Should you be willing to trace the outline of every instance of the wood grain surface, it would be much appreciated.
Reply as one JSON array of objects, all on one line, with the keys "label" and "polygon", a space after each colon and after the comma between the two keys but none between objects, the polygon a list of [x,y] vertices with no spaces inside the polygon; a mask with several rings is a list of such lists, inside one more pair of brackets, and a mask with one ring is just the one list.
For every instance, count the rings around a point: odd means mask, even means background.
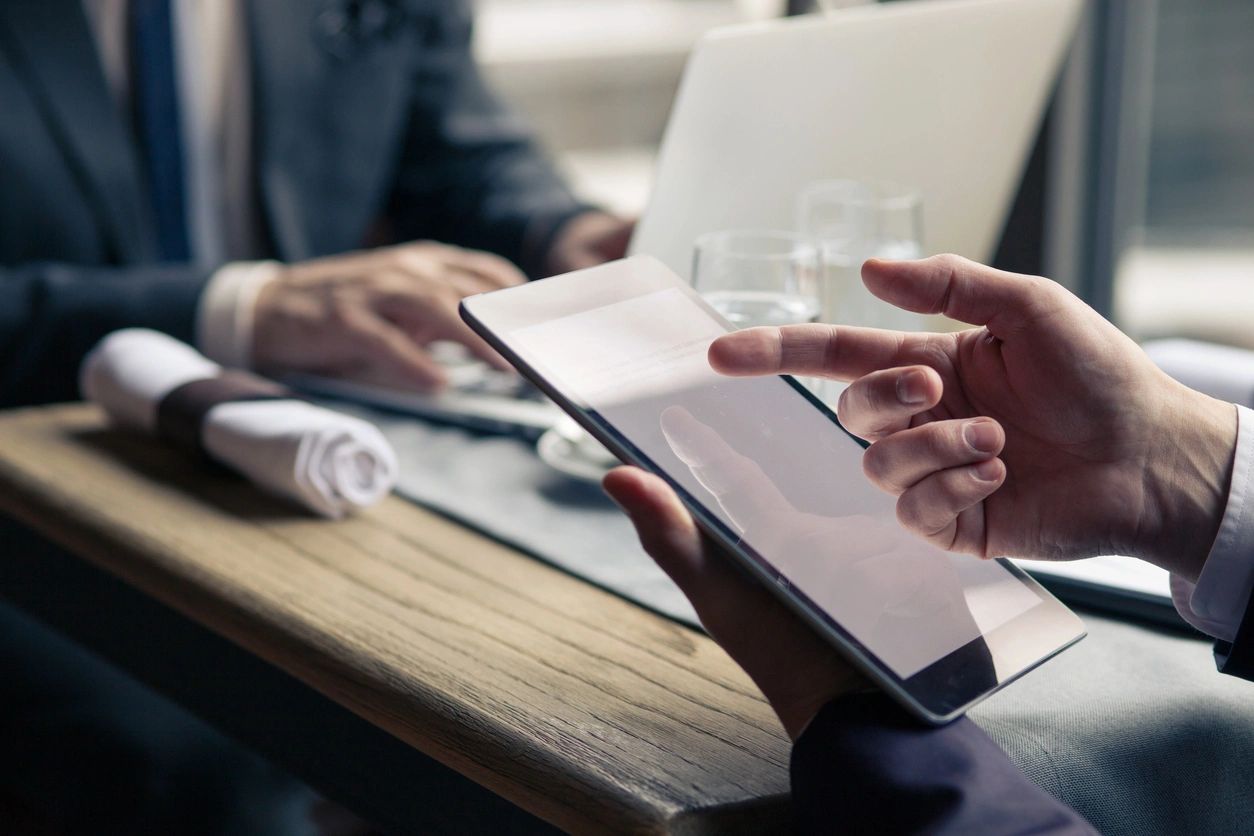
[{"label": "wood grain surface", "polygon": [[264,495],[236,477],[150,440],[111,431],[93,407],[69,404],[0,414],[0,507],[72,550],[284,670],[389,733],[559,827],[575,832],[760,832],[788,827],[787,741],[757,689],[710,639],[544,565],[431,512],[393,497],[357,518],[336,522],[318,520]]}]

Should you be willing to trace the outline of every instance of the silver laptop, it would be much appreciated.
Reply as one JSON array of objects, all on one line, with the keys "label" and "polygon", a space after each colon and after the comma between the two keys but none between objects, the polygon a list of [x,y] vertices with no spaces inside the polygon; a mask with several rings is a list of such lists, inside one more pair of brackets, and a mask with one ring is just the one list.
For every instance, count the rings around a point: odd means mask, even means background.
[{"label": "silver laptop", "polygon": [[650,201],[631,244],[631,252],[655,255],[682,276],[689,276],[693,240],[706,231],[735,228],[793,228],[797,195],[809,182],[834,178],[886,180],[919,189],[923,196],[925,250],[954,252],[985,262],[992,254],[1079,16],[1081,0],[921,0],[865,6],[834,13],[720,28],[703,37],[690,57],[664,139]]}]

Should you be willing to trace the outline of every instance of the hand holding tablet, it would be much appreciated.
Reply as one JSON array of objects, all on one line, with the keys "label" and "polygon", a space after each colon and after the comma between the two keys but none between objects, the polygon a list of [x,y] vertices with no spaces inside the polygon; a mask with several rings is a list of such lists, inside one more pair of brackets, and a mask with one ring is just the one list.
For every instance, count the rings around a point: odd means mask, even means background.
[{"label": "hand holding tablet", "polygon": [[[1236,435],[1232,407],[1183,388],[1155,372],[1140,349],[1097,315],[1051,283],[1009,275],[954,258],[867,265],[868,286],[916,310],[972,311],[970,296],[992,301],[987,284],[1000,285],[1008,305],[991,312],[992,328],[951,335],[904,335],[814,325],[740,332],[716,340],[709,353],[715,367],[726,374],[818,373],[852,381],[838,409],[844,424],[871,442],[863,467],[887,491],[904,499],[911,492],[940,519],[923,529],[909,510],[899,516],[926,538],[951,537],[958,547],[980,542],[961,527],[982,525],[986,551],[990,537],[1008,549],[1026,550],[1031,532],[1062,545],[1052,557],[1080,557],[1086,538],[1128,543],[1173,524],[1185,539],[1149,536],[1143,557],[1158,564],[1196,565],[1204,559],[1222,511]],[[606,479],[607,490],[626,508],[653,554],[689,594],[703,618],[720,618],[713,606],[769,610],[761,592],[702,558],[674,495],[660,480],[630,468],[621,468]],[[780,627],[727,636],[711,631],[758,682],[794,738],[822,704],[853,686],[839,676],[848,670]],[[1036,440],[1066,430],[1092,438],[1094,427],[1111,421],[1125,445],[1110,445],[1104,465],[1099,458],[1066,467],[1063,449],[1018,441],[1021,432]],[[1115,507],[1157,481],[1159,489],[1145,493],[1162,505],[1140,509],[1139,530],[1123,528],[1127,514]],[[1037,509],[1044,503],[1073,508],[1073,519],[1043,530]],[[935,491],[929,500],[920,489],[940,475],[965,481],[965,491]],[[1103,466],[1108,498],[1085,494]],[[997,461],[998,477],[985,484],[973,468]],[[1118,451],[1136,450],[1136,438],[1153,454],[1119,460]],[[973,445],[966,427],[978,423],[987,443]],[[1043,406],[1030,413],[1021,411],[1025,390]],[[1036,317],[1005,329],[1016,313]],[[1029,481],[1012,477],[1032,472],[1049,473]],[[822,670],[803,680],[789,672]],[[1017,362],[1026,353],[1037,364]]]},{"label": "hand holding tablet", "polygon": [[[730,328],[695,292],[654,259],[637,258],[466,300],[462,311],[469,324],[617,455],[662,476],[704,533],[868,677],[925,720],[943,722],[1079,638],[1083,631],[1077,619],[1022,573],[1005,563],[947,554],[908,535],[896,522],[894,502],[861,474],[863,445],[843,430],[830,412],[791,379],[772,375],[737,379],[716,373],[707,356],[711,343]],[[648,549],[668,568],[684,564],[662,557],[692,539],[667,527],[681,517],[668,505],[667,519],[636,518]],[[711,598],[707,610],[693,597],[708,627],[731,647],[737,643],[723,632],[733,615]],[[741,618],[756,624],[762,612],[743,612]]]}]

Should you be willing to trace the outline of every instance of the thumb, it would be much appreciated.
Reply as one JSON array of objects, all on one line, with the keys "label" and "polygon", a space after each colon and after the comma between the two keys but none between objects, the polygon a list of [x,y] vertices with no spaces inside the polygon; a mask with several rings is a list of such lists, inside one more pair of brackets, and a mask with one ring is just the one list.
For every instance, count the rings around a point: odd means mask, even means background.
[{"label": "thumb", "polygon": [[706,585],[702,580],[706,563],[703,540],[694,520],[667,483],[659,477],[633,467],[617,467],[603,478],[603,487],[612,500],[629,516],[646,551],[683,591],[700,612]]},{"label": "thumb", "polygon": [[1000,337],[1018,330],[1040,314],[1042,307],[1054,307],[1061,287],[1045,279],[997,270],[955,255],[939,255],[925,259],[909,261],[867,260],[862,267],[863,282],[873,295],[898,307],[918,313],[943,314],[953,319],[973,325],[986,325],[993,334]]},{"label": "thumb", "polygon": [[668,484],[658,476],[633,467],[617,467],[603,478],[603,488],[610,497],[629,517],[645,550],[686,595],[710,633],[717,633],[730,612],[745,613],[736,606],[768,594],[746,574],[739,571],[726,559],[707,553],[707,542],[691,515]]}]

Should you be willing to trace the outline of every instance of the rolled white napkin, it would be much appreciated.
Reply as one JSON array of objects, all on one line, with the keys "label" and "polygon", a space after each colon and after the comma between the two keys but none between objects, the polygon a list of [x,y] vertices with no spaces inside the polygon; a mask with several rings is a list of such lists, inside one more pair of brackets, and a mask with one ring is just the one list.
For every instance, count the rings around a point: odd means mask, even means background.
[{"label": "rolled white napkin", "polygon": [[[194,438],[184,440],[273,493],[296,500],[322,516],[337,518],[380,501],[395,485],[398,469],[395,452],[373,424],[281,394],[266,380],[234,371],[229,373],[188,346],[162,333],[143,329],[126,329],[109,334],[86,357],[80,372],[80,386],[85,398],[101,406],[115,424],[150,434],[183,438],[187,432],[171,432],[171,411],[178,429],[189,430]],[[199,388],[195,414],[186,414],[187,393]],[[209,382],[207,401],[203,382]]]},{"label": "rolled white napkin", "polygon": [[1221,400],[1254,408],[1254,351],[1227,346],[1184,339],[1165,339],[1145,343],[1143,348],[1159,368],[1185,385]]}]

